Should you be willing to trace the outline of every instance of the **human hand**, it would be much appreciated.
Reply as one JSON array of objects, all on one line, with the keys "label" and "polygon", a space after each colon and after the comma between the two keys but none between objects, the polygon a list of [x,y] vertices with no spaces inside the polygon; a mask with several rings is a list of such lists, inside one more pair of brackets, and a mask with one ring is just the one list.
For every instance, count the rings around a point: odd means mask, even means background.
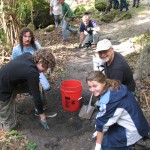
[{"label": "human hand", "polygon": [[95,150],[101,150],[101,144],[96,143]]},{"label": "human hand", "polygon": [[95,131],[92,136],[92,138],[95,138],[97,135],[97,131]]},{"label": "human hand", "polygon": [[88,26],[87,31],[90,31],[94,29],[90,27],[89,27]]},{"label": "human hand", "polygon": [[49,129],[49,127],[46,120],[40,120],[41,123],[44,128],[45,129]]}]

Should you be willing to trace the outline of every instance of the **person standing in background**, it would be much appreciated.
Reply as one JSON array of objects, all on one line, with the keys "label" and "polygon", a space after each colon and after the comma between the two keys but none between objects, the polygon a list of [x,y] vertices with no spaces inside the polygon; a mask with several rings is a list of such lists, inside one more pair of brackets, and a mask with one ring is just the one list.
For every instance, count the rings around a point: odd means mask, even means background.
[{"label": "person standing in background", "polygon": [[107,0],[106,6],[105,13],[106,14],[109,12],[112,7],[112,0]]},{"label": "person standing in background", "polygon": [[133,4],[132,7],[134,7],[138,8],[139,6],[139,4],[140,0],[133,0]]},{"label": "person standing in background", "polygon": [[60,22],[62,18],[62,7],[60,3],[59,4],[59,0],[51,0],[50,3],[50,15],[54,14],[52,15],[54,15],[55,24],[55,28],[57,29]]},{"label": "person standing in background", "polygon": [[77,33],[77,29],[72,28],[69,23],[69,22],[73,21],[73,13],[70,7],[65,1],[66,0],[59,0],[60,5],[61,3],[62,9],[63,18],[62,21],[62,30],[63,40],[64,42],[67,41],[67,30],[68,30],[72,33],[76,34]]},{"label": "person standing in background", "polygon": [[121,13],[124,7],[126,8],[126,13],[128,10],[128,5],[126,1],[127,0],[120,0],[120,11]]}]

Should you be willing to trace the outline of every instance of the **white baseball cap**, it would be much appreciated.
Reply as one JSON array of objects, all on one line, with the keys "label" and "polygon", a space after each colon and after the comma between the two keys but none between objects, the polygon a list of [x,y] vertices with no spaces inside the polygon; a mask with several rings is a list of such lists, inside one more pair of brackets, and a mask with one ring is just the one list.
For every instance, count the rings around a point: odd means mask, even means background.
[{"label": "white baseball cap", "polygon": [[111,43],[108,39],[104,39],[102,40],[97,43],[97,47],[95,51],[96,52],[107,50],[114,47],[112,45]]}]

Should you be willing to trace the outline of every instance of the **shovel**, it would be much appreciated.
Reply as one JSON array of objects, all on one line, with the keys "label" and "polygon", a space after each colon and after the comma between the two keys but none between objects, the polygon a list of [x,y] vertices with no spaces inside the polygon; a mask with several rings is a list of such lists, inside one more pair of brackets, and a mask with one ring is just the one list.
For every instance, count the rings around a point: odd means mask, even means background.
[{"label": "shovel", "polygon": [[92,96],[93,98],[93,92],[92,94],[88,105],[83,105],[79,113],[79,117],[83,118],[90,119],[94,111],[95,107],[93,106],[91,106]]}]

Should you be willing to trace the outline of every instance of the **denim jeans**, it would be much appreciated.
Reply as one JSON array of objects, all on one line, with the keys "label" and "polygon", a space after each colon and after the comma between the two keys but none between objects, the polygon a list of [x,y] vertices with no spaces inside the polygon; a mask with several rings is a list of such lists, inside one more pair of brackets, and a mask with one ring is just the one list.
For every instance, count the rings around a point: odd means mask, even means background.
[{"label": "denim jeans", "polygon": [[85,45],[85,43],[94,42],[92,43],[97,44],[98,40],[98,33],[95,31],[94,30],[92,35],[88,34],[86,36],[82,44]]},{"label": "denim jeans", "polygon": [[128,11],[128,7],[126,1],[127,0],[120,0],[120,11],[124,10],[123,9],[124,6],[126,9],[126,11]]},{"label": "denim jeans", "polygon": [[66,40],[67,38],[67,30],[73,33],[76,33],[77,31],[77,29],[75,29],[69,26],[68,22],[64,19],[62,21],[62,30],[63,40]]},{"label": "denim jeans", "polygon": [[114,0],[114,9],[117,9],[119,5],[119,1],[118,0]]},{"label": "denim jeans", "polygon": [[45,91],[50,89],[50,84],[46,77],[45,77],[44,73],[40,73],[39,79],[40,81],[41,86],[42,85],[43,90],[45,90]]},{"label": "denim jeans", "polygon": [[61,18],[62,20],[62,15],[54,15],[55,23],[55,28],[58,28],[58,26],[60,22]]}]

